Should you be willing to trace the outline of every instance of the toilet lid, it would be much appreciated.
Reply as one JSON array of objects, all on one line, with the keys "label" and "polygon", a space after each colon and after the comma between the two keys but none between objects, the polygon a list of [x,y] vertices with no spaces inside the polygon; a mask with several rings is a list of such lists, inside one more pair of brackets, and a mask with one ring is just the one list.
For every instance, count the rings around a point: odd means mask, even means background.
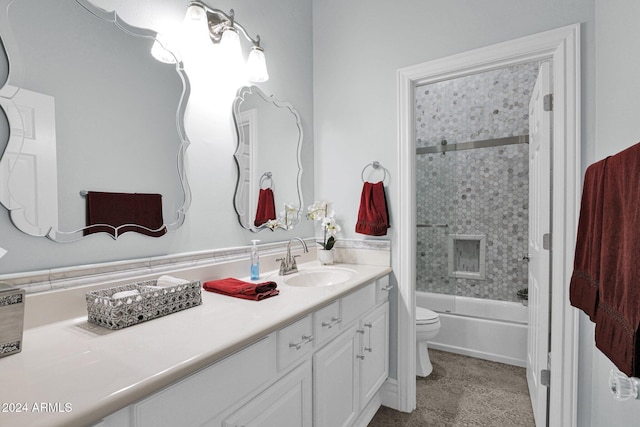
[{"label": "toilet lid", "polygon": [[416,307],[416,324],[427,324],[436,322],[439,318],[438,314],[431,310],[421,307]]}]

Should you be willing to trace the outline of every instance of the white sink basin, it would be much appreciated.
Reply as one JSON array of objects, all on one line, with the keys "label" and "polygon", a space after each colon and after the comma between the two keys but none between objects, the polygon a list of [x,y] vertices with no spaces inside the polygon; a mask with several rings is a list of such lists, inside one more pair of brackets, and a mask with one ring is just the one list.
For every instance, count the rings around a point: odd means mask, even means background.
[{"label": "white sink basin", "polygon": [[356,271],[346,268],[327,267],[323,268],[318,268],[301,270],[297,273],[289,277],[284,279],[285,284],[290,286],[307,287],[319,287],[336,285],[347,281],[351,279],[356,275]]}]

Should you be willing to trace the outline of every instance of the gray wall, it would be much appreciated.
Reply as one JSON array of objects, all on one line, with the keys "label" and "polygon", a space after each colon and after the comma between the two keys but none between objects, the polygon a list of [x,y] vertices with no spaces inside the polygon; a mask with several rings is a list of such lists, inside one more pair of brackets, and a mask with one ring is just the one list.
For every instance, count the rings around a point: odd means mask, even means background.
[{"label": "gray wall", "polygon": [[[596,0],[596,116],[595,153],[583,166],[618,152],[640,141],[640,123],[638,119],[640,110],[640,82],[637,75],[640,65],[637,49],[640,32],[636,19],[640,14],[640,3],[634,0]],[[580,314],[580,402],[578,406],[581,418],[579,425],[588,425],[597,426],[619,426],[636,424],[640,418],[640,401],[617,402],[612,399],[608,384],[609,371],[615,366],[594,346],[594,326],[585,314]]]},{"label": "gray wall", "polygon": [[[314,86],[315,188],[316,198],[333,200],[336,211],[343,221],[343,230],[350,237],[359,237],[354,230],[361,188],[360,171],[365,164],[378,159],[389,171],[390,177],[387,195],[390,203],[392,267],[398,269],[397,249],[399,242],[393,225],[398,198],[397,109],[396,70],[404,67],[571,24],[581,23],[582,113],[582,153],[584,159],[593,158],[595,150],[595,0],[487,0],[480,2],[461,0],[438,1],[406,0],[391,4],[382,0],[356,1],[324,0],[313,2]],[[629,4],[629,0],[614,7],[629,26],[624,29],[638,39],[630,20],[638,14],[623,10],[622,4]],[[582,396],[578,407],[600,409],[590,399]],[[580,387],[588,386],[588,378],[581,374]],[[606,0],[598,0],[604,10]],[[629,42],[628,49],[632,50],[633,43]]]},{"label": "gray wall", "polygon": [[[284,240],[296,235],[308,237],[313,235],[313,225],[305,219],[295,231],[266,231],[256,235],[240,227],[233,206],[236,177],[236,166],[233,158],[236,142],[231,113],[231,104],[237,87],[222,74],[224,67],[202,54],[198,62],[184,60],[189,75],[193,94],[188,104],[185,125],[191,144],[187,152],[187,171],[193,194],[193,200],[184,225],[178,230],[157,239],[127,232],[116,242],[105,234],[92,235],[78,242],[67,244],[54,243],[45,238],[28,236],[13,226],[5,209],[0,207],[0,247],[7,249],[9,253],[0,260],[0,274],[134,258],[141,258],[176,253],[248,245],[251,239],[258,238],[264,242]],[[302,119],[305,142],[302,154],[304,199],[305,205],[313,201],[313,140],[311,0],[273,0],[266,2],[259,0],[221,0],[212,5],[226,11],[233,7],[237,20],[247,28],[252,35],[260,34],[266,54],[271,80],[259,85],[265,93],[290,102],[297,108]],[[114,4],[124,19],[135,25],[148,27],[161,32],[169,31],[182,24],[186,9],[185,1],[171,0],[160,2],[141,0],[133,2],[109,0],[96,0],[97,4],[107,8]],[[0,152],[4,149],[7,137],[7,126],[5,118],[0,116]],[[6,81],[7,64],[5,55],[0,55],[0,82]],[[242,45],[246,56],[249,46]]]}]

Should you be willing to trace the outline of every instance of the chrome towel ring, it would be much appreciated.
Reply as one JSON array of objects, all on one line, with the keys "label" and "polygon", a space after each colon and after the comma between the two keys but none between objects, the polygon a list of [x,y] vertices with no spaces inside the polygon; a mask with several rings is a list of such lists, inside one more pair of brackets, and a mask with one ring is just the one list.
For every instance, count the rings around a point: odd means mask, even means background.
[{"label": "chrome towel ring", "polygon": [[[267,172],[263,173],[260,179],[259,186],[261,189],[272,188],[273,185],[272,172]],[[263,184],[267,181],[268,181],[268,186],[263,188]]]},{"label": "chrome towel ring", "polygon": [[365,172],[368,167],[372,167],[373,169],[377,170],[381,169],[382,170],[384,174],[382,180],[383,183],[386,180],[387,176],[387,170],[377,161],[373,161],[365,166],[362,171],[361,176],[363,182],[366,182],[365,177]]}]

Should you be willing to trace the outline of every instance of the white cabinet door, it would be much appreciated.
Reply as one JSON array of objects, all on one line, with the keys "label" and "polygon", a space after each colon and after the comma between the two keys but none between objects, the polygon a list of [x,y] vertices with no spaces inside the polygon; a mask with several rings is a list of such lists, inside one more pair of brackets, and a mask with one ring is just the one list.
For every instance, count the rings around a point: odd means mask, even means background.
[{"label": "white cabinet door", "polygon": [[223,427],[312,427],[312,410],[311,361],[306,361],[272,386],[222,422]]},{"label": "white cabinet door", "polygon": [[388,344],[389,312],[388,303],[386,303],[374,311],[363,318],[360,323],[360,330],[364,330],[364,334],[360,334],[360,339],[361,357],[357,359],[359,364],[360,374],[360,392],[360,406],[364,407],[377,392],[388,376],[388,368],[389,342]]},{"label": "white cabinet door", "polygon": [[313,357],[313,379],[314,427],[341,427],[351,424],[359,412],[358,379],[358,368],[356,362],[359,349],[359,339],[353,326],[318,352]]}]

